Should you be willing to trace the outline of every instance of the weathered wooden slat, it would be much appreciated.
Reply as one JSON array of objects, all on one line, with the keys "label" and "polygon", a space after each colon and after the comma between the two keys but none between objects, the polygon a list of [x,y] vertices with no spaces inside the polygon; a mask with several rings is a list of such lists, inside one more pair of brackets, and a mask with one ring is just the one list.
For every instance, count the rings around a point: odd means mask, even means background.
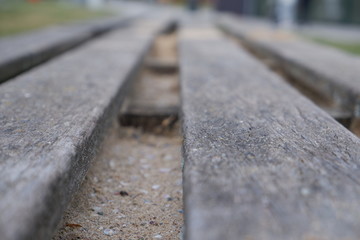
[{"label": "weathered wooden slat", "polygon": [[158,12],[156,17],[142,19],[131,26],[85,45],[12,80],[0,86],[0,178],[0,235],[2,240],[49,239],[60,218],[65,207],[71,196],[79,186],[87,170],[89,163],[99,144],[107,123],[113,119],[118,111],[128,83],[141,63],[145,54],[149,49],[155,35],[166,28],[170,18]]},{"label": "weathered wooden slat", "polygon": [[233,43],[222,36],[210,26],[202,26],[192,27],[187,24],[181,32],[179,43],[182,108],[184,143],[183,148],[184,168],[185,240],[252,239],[360,239],[360,140],[323,111],[288,85],[279,77]]},{"label": "weathered wooden slat", "polygon": [[25,71],[80,44],[97,36],[119,27],[127,25],[130,21],[141,13],[129,12],[124,11],[124,14],[118,17],[114,17],[98,20],[86,21],[79,23],[68,25],[52,27],[14,36],[6,37],[0,39],[0,83]]},{"label": "weathered wooden slat", "polygon": [[263,22],[224,14],[219,17],[218,22],[221,28],[233,35],[239,38],[249,47],[258,54],[275,60],[280,68],[288,74],[327,97],[333,100],[336,105],[345,111],[349,111],[354,118],[360,118],[360,58],[355,56],[333,48],[324,46],[301,39],[290,33],[282,31],[276,30],[270,25]]}]

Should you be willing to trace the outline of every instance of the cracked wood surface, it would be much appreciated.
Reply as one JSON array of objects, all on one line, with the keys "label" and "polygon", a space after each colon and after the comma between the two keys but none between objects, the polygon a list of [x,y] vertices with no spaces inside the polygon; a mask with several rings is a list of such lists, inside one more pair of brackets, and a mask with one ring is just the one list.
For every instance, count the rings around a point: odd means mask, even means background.
[{"label": "cracked wood surface", "polygon": [[212,26],[204,24],[193,25],[184,23],[179,42],[181,89],[184,143],[183,147],[184,169],[185,221],[186,240],[205,239],[209,240],[226,239],[287,239],[360,239],[360,140],[337,122],[243,50],[222,36]]}]

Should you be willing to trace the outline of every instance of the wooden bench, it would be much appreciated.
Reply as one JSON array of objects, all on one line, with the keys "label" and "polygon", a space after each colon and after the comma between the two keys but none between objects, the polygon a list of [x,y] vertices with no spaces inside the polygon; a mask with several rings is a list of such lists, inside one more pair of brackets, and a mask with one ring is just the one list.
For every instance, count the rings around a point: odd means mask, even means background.
[{"label": "wooden bench", "polygon": [[233,15],[229,15],[223,14],[218,16],[218,23],[220,27],[228,33],[242,40],[245,45],[258,55],[265,57],[274,61],[277,67],[290,76],[308,87],[315,90],[319,94],[332,101],[334,106],[335,111],[329,109],[329,112],[334,112],[334,118],[339,111],[353,119],[353,123],[350,127],[354,132],[360,135],[360,125],[359,121],[360,117],[360,58],[333,48],[320,45],[297,37],[293,34],[275,29],[270,24],[252,19],[240,18]]},{"label": "wooden bench", "polygon": [[221,34],[210,25],[184,23],[179,42],[182,108],[184,143],[183,147],[184,173],[185,240],[252,239],[360,239],[360,140],[323,111],[287,84],[281,78]]},{"label": "wooden bench", "polygon": [[133,77],[150,47],[155,36],[169,26],[171,19],[167,14],[158,14],[135,22],[130,26],[99,39],[95,40],[61,56],[10,81],[3,83],[0,88],[0,202],[0,236],[1,240],[49,239],[60,219],[63,211],[72,195],[77,189],[86,173],[91,159],[100,143],[106,127],[114,118],[118,112],[128,84]]}]

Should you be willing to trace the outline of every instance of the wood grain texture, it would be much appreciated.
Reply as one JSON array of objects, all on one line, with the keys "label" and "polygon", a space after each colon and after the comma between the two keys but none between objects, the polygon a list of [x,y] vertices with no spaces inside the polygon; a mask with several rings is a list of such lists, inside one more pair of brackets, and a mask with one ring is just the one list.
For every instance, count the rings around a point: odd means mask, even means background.
[{"label": "wood grain texture", "polygon": [[182,108],[184,143],[183,147],[184,169],[185,219],[186,240],[204,239],[208,240],[269,239],[277,240],[286,239],[360,239],[360,140],[252,57],[233,43],[222,36],[212,26],[184,24],[179,42]]},{"label": "wood grain texture", "polygon": [[0,235],[2,240],[49,239],[61,216],[63,211],[71,196],[77,189],[85,175],[91,159],[95,153],[107,124],[116,116],[125,93],[126,87],[139,67],[155,36],[167,26],[170,18],[157,13],[157,17],[148,17],[136,22],[131,26],[94,41],[59,57],[59,58],[1,85],[0,90],[0,174]]}]

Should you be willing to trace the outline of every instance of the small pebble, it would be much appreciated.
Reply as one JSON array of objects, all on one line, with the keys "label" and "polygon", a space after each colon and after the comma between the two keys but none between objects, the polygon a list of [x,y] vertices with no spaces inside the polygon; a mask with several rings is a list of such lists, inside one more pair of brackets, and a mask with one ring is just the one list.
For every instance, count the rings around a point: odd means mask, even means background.
[{"label": "small pebble", "polygon": [[92,210],[98,215],[104,215],[104,213],[101,207],[93,207]]},{"label": "small pebble", "polygon": [[152,201],[145,199],[144,198],[144,203],[147,204],[151,204],[152,202]]},{"label": "small pebble", "polygon": [[102,212],[102,208],[100,207],[93,207],[92,210],[97,213]]},{"label": "small pebble", "polygon": [[105,229],[103,232],[104,234],[110,236],[114,235],[115,231],[111,229]]},{"label": "small pebble", "polygon": [[160,188],[160,185],[153,185],[152,188],[154,190],[156,190]]},{"label": "small pebble", "polygon": [[138,191],[146,195],[147,193],[148,195],[148,191],[143,189],[141,189]]},{"label": "small pebble", "polygon": [[157,239],[161,239],[162,237],[162,235],[155,235],[154,238]]}]

